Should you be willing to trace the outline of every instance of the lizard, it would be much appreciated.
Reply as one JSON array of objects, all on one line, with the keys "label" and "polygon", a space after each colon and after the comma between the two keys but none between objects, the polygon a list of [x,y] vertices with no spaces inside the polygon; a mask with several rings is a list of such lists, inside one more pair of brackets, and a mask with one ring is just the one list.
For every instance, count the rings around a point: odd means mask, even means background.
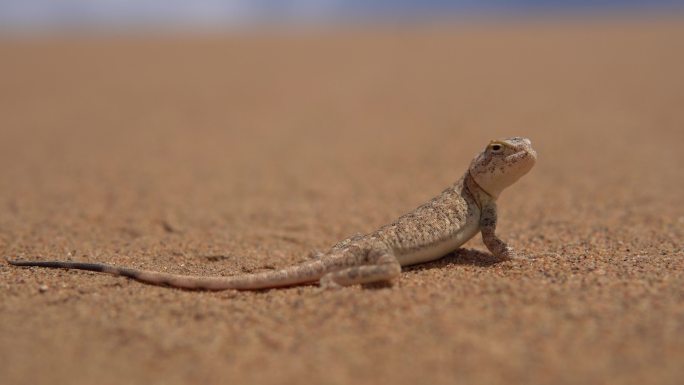
[{"label": "lizard", "polygon": [[6,260],[12,265],[86,270],[130,278],[144,283],[191,290],[258,290],[317,283],[324,288],[337,288],[350,285],[380,282],[391,282],[400,275],[402,267],[437,260],[455,250],[480,232],[484,244],[497,260],[507,260],[519,257],[513,249],[496,235],[497,219],[497,208],[496,201],[502,191],[514,183],[531,170],[538,159],[529,139],[521,137],[511,137],[492,141],[473,159],[464,175],[440,194],[421,206],[371,233],[354,235],[334,245],[327,251],[303,263],[277,270],[232,276],[204,276],[182,275],[94,263],[62,261],[30,261]]}]

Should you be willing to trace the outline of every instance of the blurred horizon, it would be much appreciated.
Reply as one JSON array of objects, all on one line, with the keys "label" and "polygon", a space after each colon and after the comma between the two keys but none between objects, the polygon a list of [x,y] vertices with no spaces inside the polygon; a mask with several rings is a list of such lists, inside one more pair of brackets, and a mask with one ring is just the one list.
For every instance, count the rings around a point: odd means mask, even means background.
[{"label": "blurred horizon", "polygon": [[265,26],[318,26],[384,22],[403,22],[441,20],[469,20],[473,18],[542,16],[549,15],[599,15],[681,12],[684,8],[684,0],[657,0],[646,2],[634,0],[605,0],[601,1],[581,0],[517,0],[495,1],[458,0],[454,1],[436,0],[407,0],[368,2],[357,0],[346,1],[336,0],[237,0],[231,1],[209,0],[197,0],[190,2],[178,0],[22,0],[2,0],[0,4],[0,32],[104,31],[195,30],[259,28]]}]

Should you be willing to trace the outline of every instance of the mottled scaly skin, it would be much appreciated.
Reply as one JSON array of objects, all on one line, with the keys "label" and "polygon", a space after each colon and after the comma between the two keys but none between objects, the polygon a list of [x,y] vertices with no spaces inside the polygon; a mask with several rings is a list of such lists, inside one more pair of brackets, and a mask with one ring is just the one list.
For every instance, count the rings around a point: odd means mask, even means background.
[{"label": "mottled scaly skin", "polygon": [[413,211],[403,215],[393,222],[382,227],[368,236],[375,241],[380,241],[388,245],[396,255],[406,255],[441,243],[455,236],[465,225],[469,221],[478,221],[480,214],[479,205],[471,193],[464,187],[466,177],[462,177],[457,183],[443,191],[440,195],[435,197],[426,203],[420,206]]},{"label": "mottled scaly skin", "polygon": [[228,277],[209,277],[180,275],[111,266],[105,264],[55,261],[8,261],[11,265],[76,269],[100,272],[127,277],[144,283],[196,290],[255,290],[309,283],[319,281],[322,287],[333,287],[392,280],[400,274],[402,266],[438,259],[459,247],[480,231],[484,242],[494,256],[503,260],[516,257],[513,250],[495,234],[497,219],[496,199],[502,190],[514,183],[531,169],[536,161],[536,153],[532,148],[529,139],[514,137],[491,142],[473,161],[463,177],[436,197],[394,221],[369,234],[353,236],[340,242],[324,253],[318,253],[315,260],[277,271]]}]

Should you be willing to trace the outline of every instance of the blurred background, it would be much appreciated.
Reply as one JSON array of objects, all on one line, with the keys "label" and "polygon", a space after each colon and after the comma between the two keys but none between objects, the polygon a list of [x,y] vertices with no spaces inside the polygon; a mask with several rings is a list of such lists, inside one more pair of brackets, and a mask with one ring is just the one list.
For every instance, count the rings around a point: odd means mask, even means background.
[{"label": "blurred background", "polygon": [[[0,257],[88,260],[171,272],[216,275],[261,271],[300,262],[311,248],[323,249],[349,234],[370,231],[434,196],[462,175],[473,156],[494,137],[529,136],[540,156],[536,169],[500,197],[500,235],[532,258],[526,262],[494,264],[481,255],[457,254],[426,268],[410,269],[393,289],[383,290],[352,289],[318,295],[313,287],[255,293],[188,293],[83,273],[11,269],[0,262],[0,384],[188,383],[350,383],[479,383],[494,384],[681,383],[684,358],[683,227],[684,107],[684,3],[660,0],[497,1],[53,0],[0,0]],[[478,238],[467,247],[485,251]]]},{"label": "blurred background", "polygon": [[[418,173],[427,181],[441,181],[453,174],[451,163],[463,164],[477,147],[453,154],[454,143],[481,143],[497,136],[544,134],[536,140],[556,139],[594,151],[593,146],[619,146],[634,139],[629,132],[646,132],[657,115],[660,129],[678,133],[678,119],[669,110],[681,94],[681,1],[606,0],[602,1],[292,1],[224,1],[0,0],[0,136],[0,151],[17,175],[35,175],[53,167],[60,171],[99,179],[116,172],[147,184],[158,176],[160,183],[169,183],[160,170],[194,179],[202,174],[202,184],[226,179],[228,170],[215,165],[237,165],[232,185],[264,191],[262,184],[283,180],[256,173],[287,175],[303,166],[330,170],[330,177],[348,172],[356,161],[363,165],[389,147],[402,150],[384,155],[388,163],[405,169],[426,167],[415,160],[423,156],[426,163],[447,165]],[[396,182],[397,196],[414,199],[401,181]],[[604,126],[606,120],[617,124],[622,140]],[[383,176],[389,171],[379,168],[374,171]],[[596,139],[585,143],[587,133]],[[288,185],[298,180],[290,174]],[[253,145],[262,153],[255,157]]]},{"label": "blurred background", "polygon": [[436,0],[419,1],[415,0],[383,1],[370,2],[354,0],[349,1],[329,0],[318,1],[306,0],[236,0],[232,1],[202,0],[190,2],[175,0],[170,1],[154,0],[135,1],[103,0],[88,1],[78,0],[27,0],[5,0],[0,5],[0,25],[9,31],[72,30],[102,31],[147,30],[176,30],[181,29],[186,31],[270,26],[275,25],[325,25],[332,24],[388,22],[445,19],[467,19],[479,16],[525,15],[544,13],[604,13],[644,11],[667,11],[681,9],[683,2],[675,0],[656,0],[647,2],[635,0],[554,0],[548,1],[530,0],[484,1],[456,0],[452,1]]}]

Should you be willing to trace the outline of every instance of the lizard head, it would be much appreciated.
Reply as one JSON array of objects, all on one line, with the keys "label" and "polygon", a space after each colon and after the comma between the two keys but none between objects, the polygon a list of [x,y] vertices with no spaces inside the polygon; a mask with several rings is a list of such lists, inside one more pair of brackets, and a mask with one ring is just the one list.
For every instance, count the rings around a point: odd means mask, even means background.
[{"label": "lizard head", "polygon": [[535,151],[532,147],[530,139],[519,137],[513,137],[499,140],[492,140],[487,146],[471,163],[469,171],[476,183],[490,195],[494,198],[497,198],[501,191],[514,183],[529,171],[530,171],[536,162],[537,155]]}]

